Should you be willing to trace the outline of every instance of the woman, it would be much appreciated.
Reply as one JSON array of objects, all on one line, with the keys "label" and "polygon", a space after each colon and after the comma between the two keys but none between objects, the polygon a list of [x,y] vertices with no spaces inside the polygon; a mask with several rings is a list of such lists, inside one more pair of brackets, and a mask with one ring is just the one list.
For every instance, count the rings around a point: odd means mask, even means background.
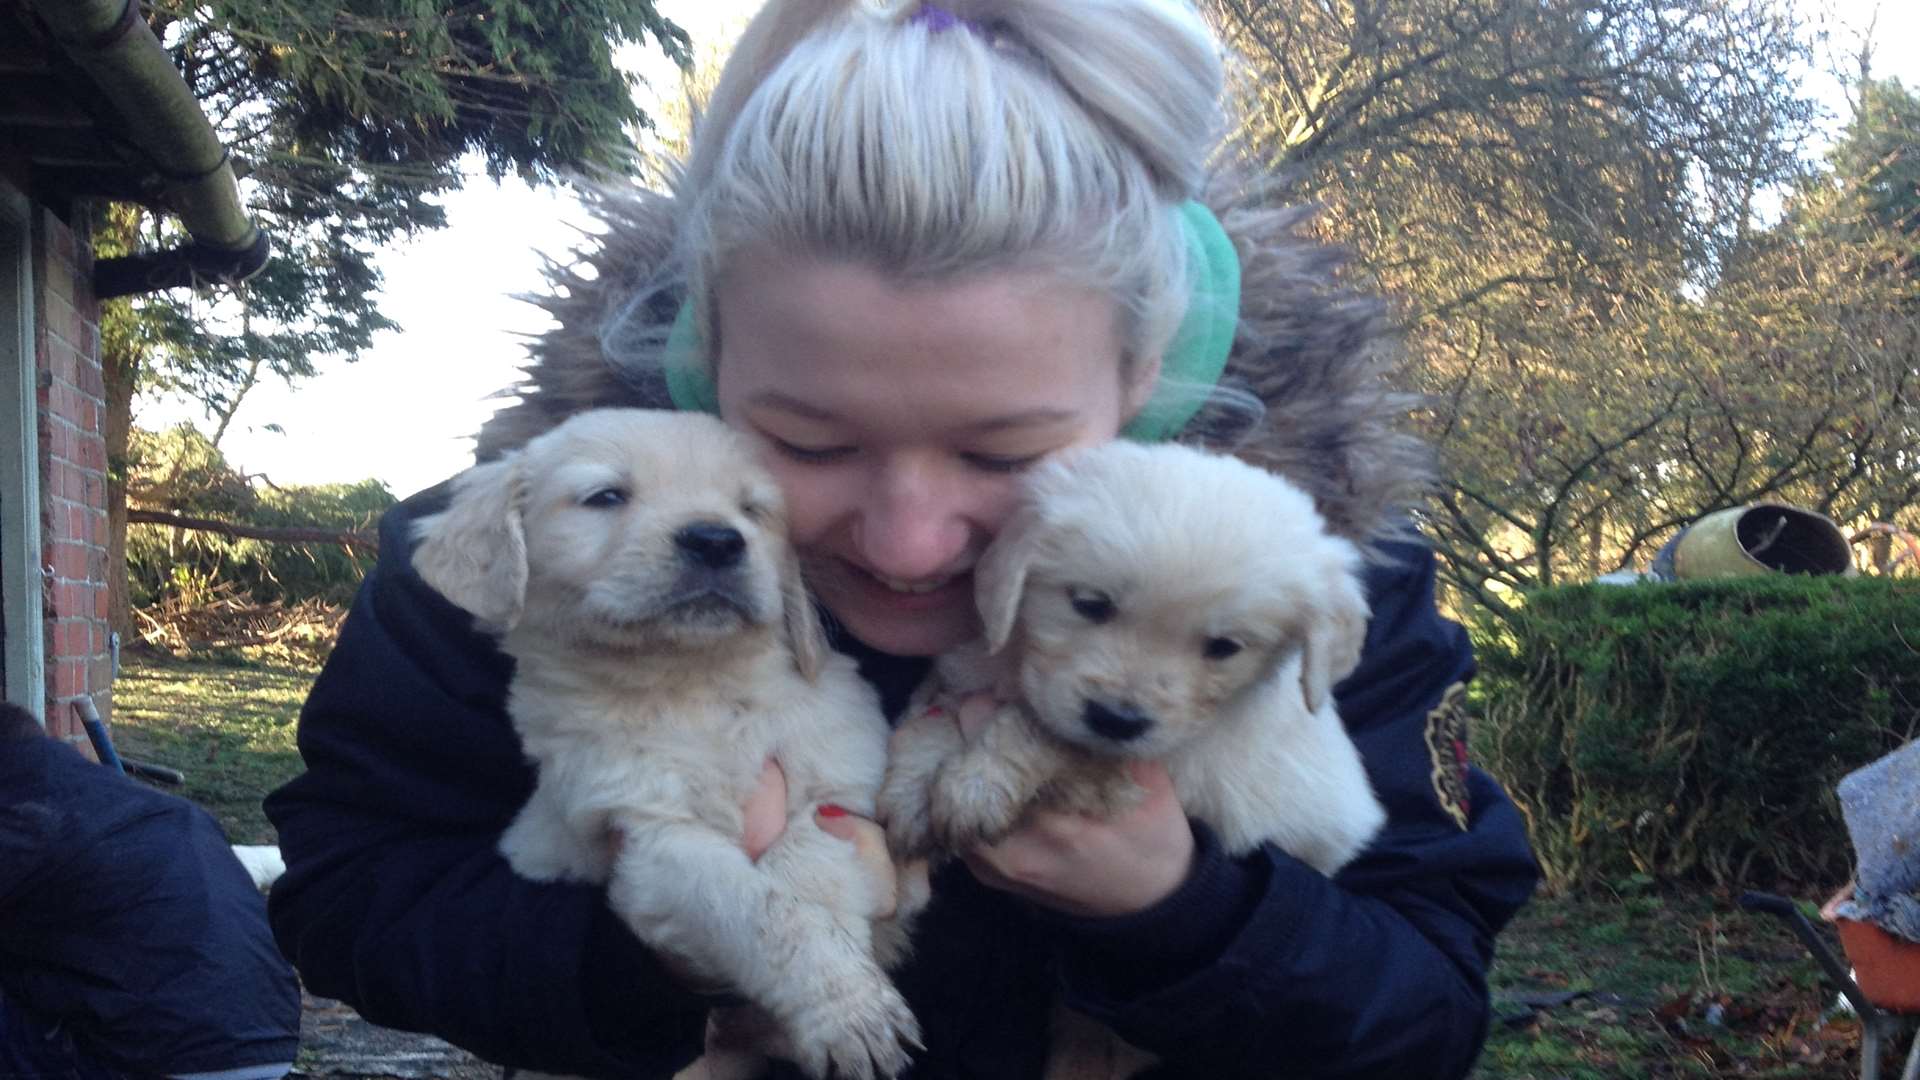
[{"label": "woman", "polygon": [[[969,570],[1006,515],[1018,471],[1054,451],[1120,436],[1206,438],[1233,429],[1240,452],[1308,488],[1335,529],[1373,548],[1372,623],[1361,667],[1336,694],[1392,820],[1376,846],[1331,881],[1276,850],[1228,860],[1203,826],[1190,825],[1167,787],[1117,821],[1046,817],[940,873],[901,984],[927,1033],[913,1076],[1039,1077],[1049,1004],[1057,994],[1162,1059],[1161,1076],[1436,1077],[1465,1074],[1485,1034],[1492,937],[1533,888],[1534,871],[1517,814],[1491,781],[1466,765],[1458,689],[1473,665],[1463,632],[1434,611],[1432,555],[1399,537],[1425,479],[1419,448],[1393,428],[1406,402],[1383,389],[1379,306],[1331,287],[1329,259],[1288,236],[1294,217],[1204,166],[1215,149],[1223,65],[1211,33],[1179,0],[984,0],[882,11],[841,0],[774,0],[749,28],[719,81],[674,196],[613,193],[601,205],[612,227],[587,274],[562,274],[552,305],[563,326],[538,343],[523,398],[481,432],[482,458],[510,449],[583,407],[619,404],[709,408],[757,440],[786,492],[793,532],[821,606],[894,713],[935,654],[976,633]],[[409,499],[383,522],[383,553],[303,714],[301,744],[310,771],[268,800],[290,866],[270,904],[281,943],[316,992],[345,998],[375,1022],[433,1031],[499,1062],[604,1077],[666,1077],[699,1052],[709,996],[681,985],[610,914],[597,890],[518,881],[492,847],[533,784],[501,707],[507,673],[499,653],[408,569],[409,523],[443,505],[439,489]]]}]

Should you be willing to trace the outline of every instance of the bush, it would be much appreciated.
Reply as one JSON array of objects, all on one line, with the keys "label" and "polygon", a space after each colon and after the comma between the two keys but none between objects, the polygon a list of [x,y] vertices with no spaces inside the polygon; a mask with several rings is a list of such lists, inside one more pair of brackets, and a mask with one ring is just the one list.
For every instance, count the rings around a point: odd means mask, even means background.
[{"label": "bush", "polygon": [[[372,552],[350,551],[336,544],[271,542],[152,524],[129,525],[126,548],[131,603],[142,608],[165,604],[196,606],[237,587],[256,603],[284,602],[293,605],[312,598],[333,605],[347,604],[373,561]],[[230,467],[217,449],[188,424],[158,434],[135,430],[129,472],[130,502],[148,508],[263,527],[298,526],[370,532],[380,515],[397,501],[380,481],[279,487],[255,485]]]},{"label": "bush", "polygon": [[1835,884],[1849,877],[1853,858],[1832,788],[1843,775],[1915,737],[1920,723],[1920,589],[1907,580],[1781,577],[1722,582],[1630,587],[1587,585],[1541,590],[1507,626],[1481,625],[1476,634],[1481,663],[1475,755],[1504,783],[1524,812],[1549,888],[1558,891],[1636,878],[1735,887],[1749,882]]}]

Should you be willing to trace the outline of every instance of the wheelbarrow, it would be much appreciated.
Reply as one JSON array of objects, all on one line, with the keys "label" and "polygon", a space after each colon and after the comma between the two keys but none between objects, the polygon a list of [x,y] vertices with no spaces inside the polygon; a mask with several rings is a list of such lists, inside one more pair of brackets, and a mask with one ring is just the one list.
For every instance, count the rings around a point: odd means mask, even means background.
[{"label": "wheelbarrow", "polygon": [[[1897,937],[1877,926],[1838,915],[1835,910],[1853,895],[1850,885],[1825,903],[1820,914],[1838,930],[1846,957],[1854,972],[1834,954],[1825,940],[1791,901],[1776,895],[1754,892],[1741,895],[1741,907],[1782,918],[1810,952],[1830,981],[1852,1007],[1862,1023],[1861,1080],[1878,1080],[1883,1044],[1898,1039],[1909,1022],[1920,1017],[1920,945]],[[1920,1080],[1920,1034],[1916,1034],[1899,1080]]]}]

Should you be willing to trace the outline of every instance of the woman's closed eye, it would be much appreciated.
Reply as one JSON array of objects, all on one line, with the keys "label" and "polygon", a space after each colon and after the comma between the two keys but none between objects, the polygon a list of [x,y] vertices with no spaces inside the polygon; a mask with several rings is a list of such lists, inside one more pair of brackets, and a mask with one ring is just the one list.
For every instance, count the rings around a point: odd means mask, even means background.
[{"label": "woman's closed eye", "polygon": [[793,443],[770,435],[766,437],[779,453],[792,460],[805,464],[830,464],[844,460],[856,453],[857,447],[842,445],[809,446]]},{"label": "woman's closed eye", "polygon": [[1001,473],[1012,473],[1021,471],[1038,462],[1045,454],[1035,454],[1010,456],[975,453],[965,453],[960,456],[971,466],[982,471]]}]

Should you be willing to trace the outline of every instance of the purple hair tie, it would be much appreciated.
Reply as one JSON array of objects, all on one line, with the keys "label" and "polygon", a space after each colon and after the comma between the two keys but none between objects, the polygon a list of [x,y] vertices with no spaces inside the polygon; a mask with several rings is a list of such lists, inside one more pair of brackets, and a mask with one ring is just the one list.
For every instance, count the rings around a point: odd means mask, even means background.
[{"label": "purple hair tie", "polygon": [[961,27],[977,31],[983,30],[981,26],[972,20],[961,17],[948,10],[933,3],[923,3],[909,21],[925,25],[930,33],[936,34],[955,27]]}]

